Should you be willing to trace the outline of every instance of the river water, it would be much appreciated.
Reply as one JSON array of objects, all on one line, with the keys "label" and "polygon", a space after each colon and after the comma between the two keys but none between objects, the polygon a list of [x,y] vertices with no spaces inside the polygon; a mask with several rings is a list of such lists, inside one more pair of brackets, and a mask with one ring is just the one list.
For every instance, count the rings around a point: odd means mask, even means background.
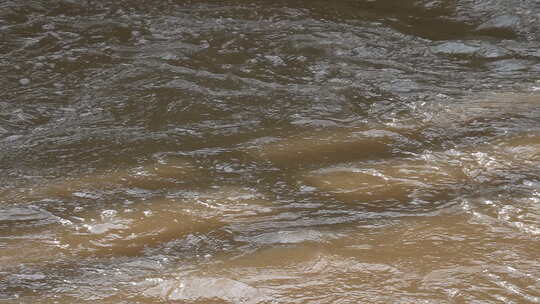
[{"label": "river water", "polygon": [[0,303],[540,303],[540,2],[533,0],[415,0],[264,1],[260,0],[187,1],[2,0],[0,8]]}]

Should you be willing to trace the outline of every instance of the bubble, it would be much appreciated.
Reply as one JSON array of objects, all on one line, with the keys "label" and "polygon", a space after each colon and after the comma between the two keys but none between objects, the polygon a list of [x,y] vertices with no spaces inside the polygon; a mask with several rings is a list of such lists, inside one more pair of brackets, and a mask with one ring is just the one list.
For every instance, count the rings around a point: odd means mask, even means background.
[{"label": "bubble", "polygon": [[115,210],[105,210],[101,212],[101,216],[104,218],[108,218],[113,217],[117,215],[117,211]]}]

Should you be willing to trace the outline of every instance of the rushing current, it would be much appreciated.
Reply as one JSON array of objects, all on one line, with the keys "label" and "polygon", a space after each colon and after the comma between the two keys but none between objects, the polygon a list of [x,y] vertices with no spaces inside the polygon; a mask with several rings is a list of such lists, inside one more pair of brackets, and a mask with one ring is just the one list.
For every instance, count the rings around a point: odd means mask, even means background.
[{"label": "rushing current", "polygon": [[540,303],[540,2],[533,0],[277,0],[157,0],[1,0],[0,11],[0,303],[196,303]]}]

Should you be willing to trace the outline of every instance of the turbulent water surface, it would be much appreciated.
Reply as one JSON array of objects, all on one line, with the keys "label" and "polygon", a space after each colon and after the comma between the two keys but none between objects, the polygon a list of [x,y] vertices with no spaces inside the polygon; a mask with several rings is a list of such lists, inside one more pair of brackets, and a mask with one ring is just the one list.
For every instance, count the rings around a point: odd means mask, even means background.
[{"label": "turbulent water surface", "polygon": [[533,0],[414,0],[265,1],[261,0],[177,1],[2,0],[0,10],[0,303],[540,303],[540,2]]}]

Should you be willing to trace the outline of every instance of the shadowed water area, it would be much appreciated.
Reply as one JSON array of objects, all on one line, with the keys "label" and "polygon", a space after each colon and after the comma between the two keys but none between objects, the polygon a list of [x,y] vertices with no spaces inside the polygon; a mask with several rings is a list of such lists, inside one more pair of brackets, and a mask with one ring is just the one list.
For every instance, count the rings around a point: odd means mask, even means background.
[{"label": "shadowed water area", "polygon": [[215,1],[165,1],[3,0],[0,9],[0,303],[540,303],[540,4],[533,0],[465,0]]}]

